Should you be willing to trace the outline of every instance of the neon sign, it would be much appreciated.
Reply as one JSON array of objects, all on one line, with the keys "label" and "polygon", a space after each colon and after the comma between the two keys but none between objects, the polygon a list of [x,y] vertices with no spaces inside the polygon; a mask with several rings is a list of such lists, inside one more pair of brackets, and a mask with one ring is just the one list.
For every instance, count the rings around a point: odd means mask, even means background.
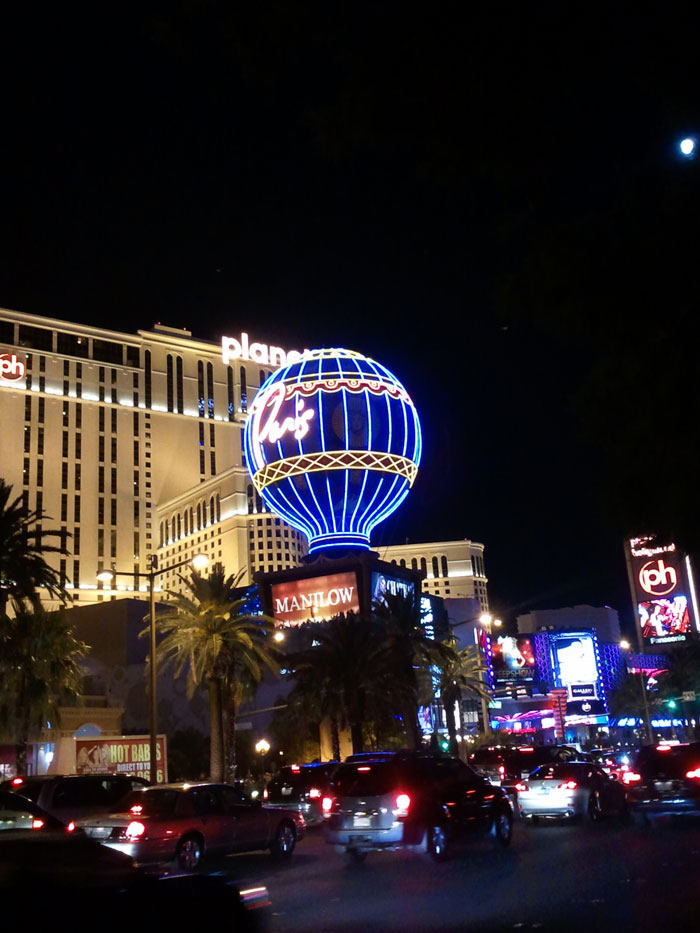
[{"label": "neon sign", "polygon": [[668,595],[675,589],[678,583],[678,576],[676,570],[671,566],[666,566],[662,558],[657,560],[647,561],[641,568],[639,572],[639,579],[640,585],[644,591],[655,597]]},{"label": "neon sign", "polygon": [[25,363],[14,354],[3,353],[0,357],[0,377],[8,381],[15,381],[25,377]]},{"label": "neon sign", "polygon": [[242,332],[239,338],[222,336],[222,357],[224,364],[228,365],[231,361],[240,359],[246,361],[255,362],[261,365],[277,367],[300,361],[304,355],[297,351],[285,351],[278,347],[250,341],[248,333]]},{"label": "neon sign", "polygon": [[305,351],[299,360],[276,371],[261,387],[253,400],[244,433],[246,460],[255,487],[269,508],[307,536],[310,552],[335,548],[369,548],[370,531],[400,505],[415,480],[421,456],[421,432],[417,413],[406,390],[388,369],[356,352],[339,349]]}]

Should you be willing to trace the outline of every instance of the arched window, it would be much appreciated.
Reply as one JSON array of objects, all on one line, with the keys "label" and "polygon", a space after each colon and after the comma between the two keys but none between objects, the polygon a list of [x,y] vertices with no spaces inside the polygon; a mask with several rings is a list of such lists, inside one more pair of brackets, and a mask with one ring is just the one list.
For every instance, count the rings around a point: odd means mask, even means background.
[{"label": "arched window", "polygon": [[449,576],[448,567],[448,563],[447,558],[444,554],[441,558],[442,576],[446,578]]},{"label": "arched window", "polygon": [[219,522],[221,521],[221,505],[220,494],[216,493],[216,521]]},{"label": "arched window", "polygon": [[425,557],[420,558],[420,564],[422,572],[426,575],[427,575],[427,562]]},{"label": "arched window", "polygon": [[411,567],[414,571],[418,569],[418,562],[416,558],[414,556],[411,561]]},{"label": "arched window", "polygon": [[256,491],[255,497],[256,507],[256,512],[260,513],[265,511],[264,504],[262,499]]},{"label": "arched window", "polygon": [[186,508],[183,516],[184,520],[184,535],[188,537],[189,531],[189,512]]},{"label": "arched window", "polygon": [[199,417],[204,417],[205,409],[204,386],[204,369],[202,361],[198,361],[197,367],[198,369],[198,413]]},{"label": "arched window", "polygon": [[145,400],[146,407],[150,409],[152,406],[152,380],[151,357],[151,350],[146,350],[144,354],[144,367],[145,371],[144,378]]},{"label": "arched window", "polygon": [[189,521],[190,533],[193,533],[195,529],[194,524],[194,511],[191,506],[189,509]]},{"label": "arched window", "polygon": [[166,362],[167,366],[166,374],[167,394],[167,410],[172,413],[174,406],[174,386],[173,363],[173,358],[171,354],[168,354]]},{"label": "arched window", "polygon": [[177,539],[179,540],[182,536],[182,530],[181,517],[180,513],[178,513],[177,518]]},{"label": "arched window", "polygon": [[214,392],[213,369],[212,363],[208,361],[207,366],[207,417],[212,418],[214,417]]},{"label": "arched window", "polygon": [[228,420],[233,421],[235,417],[235,406],[234,383],[233,368],[229,365],[227,368],[227,379],[228,401]]},{"label": "arched window", "polygon": [[165,542],[165,535],[164,524],[161,520],[160,527],[160,545],[161,549],[164,546]]},{"label": "arched window", "polygon": [[215,524],[215,501],[212,495],[209,502],[209,518],[210,524]]},{"label": "arched window", "polygon": [[247,384],[245,367],[241,365],[240,370],[241,396],[241,409],[243,412],[247,412]]},{"label": "arched window", "polygon": [[198,503],[196,508],[197,516],[197,524],[196,529],[197,531],[201,530],[202,526],[202,517],[201,504]]},{"label": "arched window", "polygon": [[254,496],[253,487],[251,483],[247,488],[247,496],[248,510],[248,514],[254,514]]},{"label": "arched window", "polygon": [[176,361],[177,398],[177,410],[180,414],[184,412],[184,390],[183,367],[183,360],[181,356],[177,356]]},{"label": "arched window", "polygon": [[437,556],[432,556],[432,562],[433,578],[439,578],[439,573],[438,560]]}]

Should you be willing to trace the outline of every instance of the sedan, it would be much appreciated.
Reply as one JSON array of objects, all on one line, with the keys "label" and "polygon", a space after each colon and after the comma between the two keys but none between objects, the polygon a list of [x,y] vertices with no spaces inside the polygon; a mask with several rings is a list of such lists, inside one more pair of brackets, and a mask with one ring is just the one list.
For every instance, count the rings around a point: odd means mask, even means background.
[{"label": "sedan", "polygon": [[543,818],[562,819],[585,819],[596,821],[605,815],[614,813],[623,818],[627,816],[628,808],[625,788],[617,781],[609,776],[599,767],[589,762],[571,762],[544,765],[534,770],[527,779],[516,784],[518,807],[521,817],[528,820]]},{"label": "sedan", "polygon": [[205,854],[227,854],[269,849],[278,858],[289,858],[306,829],[302,814],[282,808],[265,807],[232,785],[213,783],[156,785],[133,793],[125,803],[124,812],[106,817],[77,821],[88,836],[130,856],[137,865],[174,862],[181,871],[197,871]]}]

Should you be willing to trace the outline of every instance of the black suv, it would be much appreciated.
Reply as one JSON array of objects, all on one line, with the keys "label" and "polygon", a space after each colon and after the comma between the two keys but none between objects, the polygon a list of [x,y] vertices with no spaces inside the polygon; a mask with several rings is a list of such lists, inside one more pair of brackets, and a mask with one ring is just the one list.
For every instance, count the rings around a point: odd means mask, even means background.
[{"label": "black suv", "polygon": [[632,757],[630,770],[623,774],[623,781],[626,786],[629,805],[638,822],[647,823],[655,816],[674,815],[700,815],[700,742],[678,744],[660,744],[641,747]]},{"label": "black suv", "polygon": [[498,846],[507,846],[512,839],[513,810],[507,794],[458,759],[398,751],[394,756],[369,757],[341,765],[333,775],[329,793],[323,800],[325,838],[327,843],[340,847],[354,860],[362,860],[369,851],[413,847],[429,852],[436,860],[444,860],[453,847],[480,833],[491,833]]},{"label": "black suv", "polygon": [[62,775],[47,774],[32,776],[19,776],[0,783],[0,789],[12,791],[32,801],[53,816],[66,823],[76,819],[109,814],[117,811],[123,799],[131,792],[148,786],[148,782],[138,777],[116,774]]},{"label": "black suv", "polygon": [[320,824],[324,818],[321,805],[323,796],[328,792],[330,778],[340,763],[336,761],[286,766],[268,782],[263,794],[264,804],[271,806],[280,806],[302,813],[307,826]]}]

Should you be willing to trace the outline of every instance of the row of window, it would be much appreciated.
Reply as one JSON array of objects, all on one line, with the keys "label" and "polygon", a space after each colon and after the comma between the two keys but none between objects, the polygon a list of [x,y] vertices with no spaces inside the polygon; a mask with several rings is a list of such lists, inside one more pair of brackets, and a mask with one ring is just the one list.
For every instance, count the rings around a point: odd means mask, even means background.
[{"label": "row of window", "polygon": [[207,500],[203,500],[195,506],[191,506],[180,512],[173,514],[170,519],[163,520],[160,524],[160,548],[174,543],[181,538],[200,531],[208,526],[221,521],[221,505],[220,496],[217,492]]}]

